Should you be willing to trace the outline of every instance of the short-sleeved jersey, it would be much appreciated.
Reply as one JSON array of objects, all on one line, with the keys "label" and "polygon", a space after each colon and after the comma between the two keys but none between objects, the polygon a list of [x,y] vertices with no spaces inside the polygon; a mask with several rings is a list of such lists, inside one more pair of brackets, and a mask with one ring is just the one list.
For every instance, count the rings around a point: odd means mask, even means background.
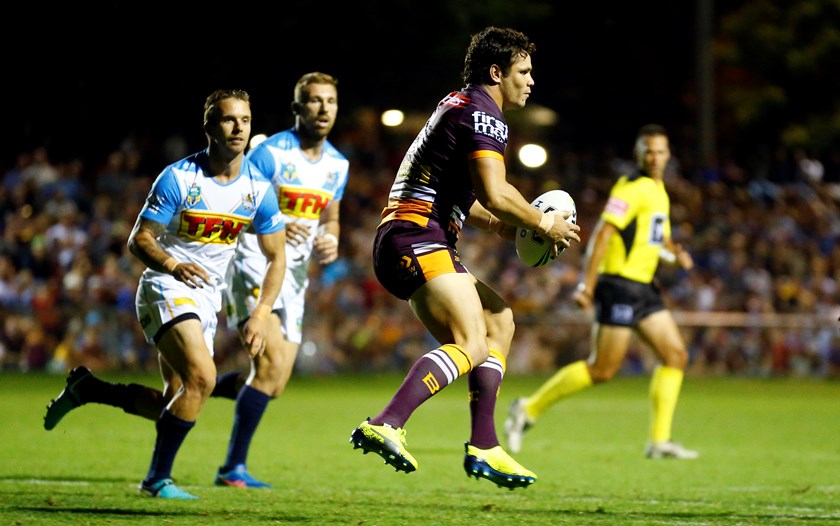
[{"label": "short-sleeved jersey", "polygon": [[[243,159],[239,177],[225,184],[220,184],[210,175],[208,150],[204,150],[167,166],[157,177],[140,213],[141,217],[167,226],[157,241],[165,251],[179,261],[199,263],[210,274],[214,287],[223,284],[227,267],[234,253],[237,238],[253,224],[254,231],[260,234],[272,233],[283,229],[285,225],[273,187],[266,177],[247,159]],[[175,279],[168,274],[146,269],[143,276]]]},{"label": "short-sleeved jersey", "polygon": [[[313,162],[303,155],[298,134],[292,128],[272,135],[247,154],[248,159],[272,181],[278,197],[280,209],[288,222],[301,223],[309,226],[309,239],[297,246],[286,245],[286,276],[283,287],[292,286],[299,292],[308,286],[308,269],[321,212],[332,202],[342,198],[348,180],[349,162],[329,141],[325,141],[321,158]],[[263,257],[254,235],[246,233],[241,239],[236,258]]]},{"label": "short-sleeved jersey", "polygon": [[481,157],[493,157],[503,160],[508,138],[508,128],[501,110],[482,86],[469,85],[460,91],[451,93],[442,99],[406,153],[390,190],[388,202],[382,213],[382,223],[393,220],[409,221],[421,226],[444,230],[449,243],[454,245],[459,237],[464,222],[475,199],[475,193],[468,166],[469,160]]},{"label": "short-sleeved jersey", "polygon": [[642,173],[638,172],[634,174],[621,176],[612,188],[608,200],[600,217],[604,222],[614,225],[619,231],[610,238],[605,255],[599,267],[599,273],[616,275],[632,280],[645,283],[651,283],[659,263],[660,251],[666,238],[670,238],[671,230],[669,217],[670,203],[663,181],[657,181]]}]

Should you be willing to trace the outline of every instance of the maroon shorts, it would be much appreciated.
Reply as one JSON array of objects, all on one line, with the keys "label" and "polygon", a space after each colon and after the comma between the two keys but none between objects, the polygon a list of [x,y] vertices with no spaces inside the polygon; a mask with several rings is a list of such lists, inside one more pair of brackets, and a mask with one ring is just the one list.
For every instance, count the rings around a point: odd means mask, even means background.
[{"label": "maroon shorts", "polygon": [[432,227],[423,227],[411,222],[394,220],[383,224],[378,228],[373,245],[373,262],[375,274],[383,287],[396,297],[406,300],[422,285],[437,276],[449,273],[468,273],[453,243],[448,240],[443,229]]}]

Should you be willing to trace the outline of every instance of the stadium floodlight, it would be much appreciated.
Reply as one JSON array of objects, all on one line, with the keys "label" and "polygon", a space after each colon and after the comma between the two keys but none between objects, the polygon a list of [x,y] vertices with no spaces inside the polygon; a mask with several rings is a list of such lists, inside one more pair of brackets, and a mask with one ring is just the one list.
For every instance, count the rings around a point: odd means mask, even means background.
[{"label": "stadium floodlight", "polygon": [[254,148],[267,139],[267,136],[264,134],[257,134],[252,136],[249,143],[249,147],[252,149]]},{"label": "stadium floodlight", "polygon": [[537,144],[525,144],[518,150],[518,158],[523,165],[530,168],[538,168],[544,165],[547,160],[547,152],[545,148]]},{"label": "stadium floodlight", "polygon": [[400,110],[394,109],[390,109],[382,113],[381,118],[381,122],[384,126],[389,127],[395,127],[401,125],[404,121],[405,117],[404,113]]}]

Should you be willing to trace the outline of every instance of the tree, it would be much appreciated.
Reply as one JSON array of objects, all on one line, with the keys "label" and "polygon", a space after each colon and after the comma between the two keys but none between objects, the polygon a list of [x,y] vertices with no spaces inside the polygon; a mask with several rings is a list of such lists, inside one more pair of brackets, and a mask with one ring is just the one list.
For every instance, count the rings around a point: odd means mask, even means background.
[{"label": "tree", "polygon": [[754,150],[757,146],[806,149],[818,155],[840,146],[840,69],[836,58],[840,55],[840,0],[811,0],[776,2],[768,0],[746,1],[722,17],[714,45],[714,53],[717,63],[718,136],[722,145],[734,145],[742,152]]}]

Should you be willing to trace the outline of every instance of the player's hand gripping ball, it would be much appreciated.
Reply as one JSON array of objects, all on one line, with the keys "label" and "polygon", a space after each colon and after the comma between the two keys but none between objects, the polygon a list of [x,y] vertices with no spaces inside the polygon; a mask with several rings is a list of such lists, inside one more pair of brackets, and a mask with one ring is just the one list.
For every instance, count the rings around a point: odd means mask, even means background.
[{"label": "player's hand gripping ball", "polygon": [[[521,261],[530,266],[536,267],[545,265],[556,258],[552,243],[543,237],[536,231],[517,228],[515,245],[517,254]],[[544,213],[555,211],[572,211],[567,221],[576,225],[577,216],[575,202],[569,194],[562,190],[549,190],[533,200],[531,204]],[[557,245],[557,256],[567,248],[562,244]]]}]

